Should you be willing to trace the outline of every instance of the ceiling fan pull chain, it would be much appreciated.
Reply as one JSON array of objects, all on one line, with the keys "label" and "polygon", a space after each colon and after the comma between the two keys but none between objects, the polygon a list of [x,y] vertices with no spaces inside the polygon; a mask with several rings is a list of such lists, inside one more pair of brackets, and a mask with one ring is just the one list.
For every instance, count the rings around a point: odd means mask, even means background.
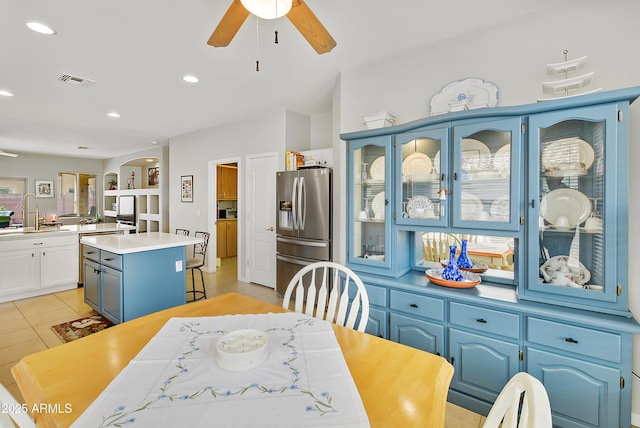
[{"label": "ceiling fan pull chain", "polygon": [[260,17],[256,16],[256,72],[259,72],[259,23],[259,18]]},{"label": "ceiling fan pull chain", "polygon": [[280,43],[278,41],[278,32],[279,31],[275,30],[275,44],[276,44]]},{"label": "ceiling fan pull chain", "polygon": [[278,18],[277,20],[278,14],[278,1],[275,1],[275,13],[276,19],[274,19],[274,24],[275,40],[275,44],[278,44],[278,35],[277,24]]}]

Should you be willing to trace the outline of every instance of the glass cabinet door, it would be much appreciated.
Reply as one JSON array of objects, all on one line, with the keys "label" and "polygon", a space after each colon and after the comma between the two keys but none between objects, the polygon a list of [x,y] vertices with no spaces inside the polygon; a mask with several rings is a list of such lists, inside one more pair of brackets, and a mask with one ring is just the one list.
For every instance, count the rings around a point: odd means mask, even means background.
[{"label": "glass cabinet door", "polygon": [[351,189],[348,211],[348,222],[351,227],[348,235],[350,243],[350,247],[348,257],[350,262],[383,267],[390,265],[387,254],[390,231],[388,226],[391,216],[391,180],[389,179],[392,169],[391,136],[380,136],[349,142],[348,175],[348,185]]},{"label": "glass cabinet door", "polygon": [[616,273],[616,254],[606,254],[607,249],[616,249],[616,231],[617,203],[616,173],[623,173],[617,162],[617,105],[606,105],[532,116],[530,123],[530,151],[529,168],[530,172],[529,223],[529,279],[527,289],[560,296],[569,302],[572,297],[621,304],[622,309],[626,309],[626,301],[619,302]]},{"label": "glass cabinet door", "polygon": [[445,180],[448,175],[448,142],[449,128],[426,129],[421,131],[400,134],[396,136],[395,148],[396,152],[395,163],[396,177],[396,224],[421,224],[447,226],[448,222],[445,213],[445,201],[440,200],[440,190],[446,187]]},{"label": "glass cabinet door", "polygon": [[453,163],[453,179],[452,194],[447,197],[453,200],[453,227],[485,228],[515,231],[520,230],[520,193],[522,170],[521,160],[522,124],[520,117],[458,126],[453,129],[454,138],[452,151]]}]

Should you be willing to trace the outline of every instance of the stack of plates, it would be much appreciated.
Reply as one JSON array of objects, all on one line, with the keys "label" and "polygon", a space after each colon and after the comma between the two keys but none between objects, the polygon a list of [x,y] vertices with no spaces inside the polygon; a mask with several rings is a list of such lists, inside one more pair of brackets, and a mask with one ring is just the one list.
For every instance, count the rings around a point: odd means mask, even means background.
[{"label": "stack of plates", "polygon": [[428,181],[431,177],[430,175],[432,171],[433,167],[432,161],[426,154],[417,152],[408,156],[403,162],[402,167],[403,181],[408,181],[408,180],[420,182]]},{"label": "stack of plates", "polygon": [[576,176],[585,175],[593,164],[595,157],[595,153],[591,145],[580,138],[573,137],[558,140],[548,143],[544,148],[542,152],[541,159],[542,166],[547,176]]}]

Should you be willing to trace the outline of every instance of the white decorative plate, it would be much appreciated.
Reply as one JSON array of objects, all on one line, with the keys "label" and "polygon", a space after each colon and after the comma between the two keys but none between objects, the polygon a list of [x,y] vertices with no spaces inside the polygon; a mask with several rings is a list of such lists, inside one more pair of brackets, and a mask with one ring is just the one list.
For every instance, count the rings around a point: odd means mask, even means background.
[{"label": "white decorative plate", "polygon": [[462,141],[462,170],[466,171],[470,171],[487,169],[490,164],[492,159],[490,149],[482,142],[474,139],[464,138]]},{"label": "white decorative plate", "polygon": [[422,219],[435,218],[433,202],[427,197],[422,195],[418,195],[410,199],[407,204],[407,213],[410,218],[418,218]]},{"label": "white decorative plate", "polygon": [[374,160],[370,168],[370,173],[371,179],[376,180],[384,180],[385,176],[385,157],[381,156]]},{"label": "white decorative plate", "polygon": [[431,115],[443,114],[448,112],[465,110],[486,107],[495,107],[498,102],[498,90],[495,84],[491,82],[476,78],[469,78],[452,82],[447,85],[439,92],[432,97],[430,104],[430,109]]},{"label": "white decorative plate", "polygon": [[570,171],[585,172],[589,170],[593,164],[595,157],[595,153],[592,146],[587,142],[579,138],[574,137],[570,138],[566,138],[554,141],[544,147],[541,157],[541,162],[545,171]]},{"label": "white decorative plate", "polygon": [[493,163],[494,168],[501,173],[506,175],[510,175],[510,169],[511,163],[510,158],[511,144],[507,144],[503,146],[494,154]]},{"label": "white decorative plate", "polygon": [[470,193],[466,192],[462,192],[462,205],[461,218],[464,220],[474,220],[478,219],[480,215],[484,210],[483,204],[481,200],[476,196]]},{"label": "white decorative plate", "polygon": [[430,177],[431,172],[433,167],[431,159],[424,153],[417,152],[410,155],[403,161],[402,166],[403,181],[409,180],[416,181],[427,181]]},{"label": "white decorative plate", "polygon": [[509,222],[510,204],[510,200],[509,196],[501,196],[493,201],[490,207],[490,213],[493,219],[503,222]]},{"label": "white decorative plate", "polygon": [[569,220],[569,227],[574,227],[584,222],[590,215],[592,208],[590,200],[582,192],[568,188],[560,188],[551,191],[544,195],[540,204],[540,213],[545,220],[551,224],[555,224],[557,217],[562,216],[566,216]]},{"label": "white decorative plate", "polygon": [[440,151],[438,151],[435,156],[433,160],[433,171],[435,174],[439,174],[440,172]]},{"label": "white decorative plate", "polygon": [[383,220],[385,211],[385,192],[379,192],[374,198],[372,202],[372,209],[374,213],[374,218],[376,219]]}]

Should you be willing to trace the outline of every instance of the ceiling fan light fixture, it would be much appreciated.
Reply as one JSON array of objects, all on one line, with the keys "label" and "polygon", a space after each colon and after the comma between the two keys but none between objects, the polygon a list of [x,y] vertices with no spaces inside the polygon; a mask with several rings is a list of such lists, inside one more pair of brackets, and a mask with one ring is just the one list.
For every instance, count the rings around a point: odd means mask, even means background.
[{"label": "ceiling fan light fixture", "polygon": [[46,35],[55,35],[56,31],[44,24],[38,22],[32,21],[24,23],[26,26],[33,31]]},{"label": "ceiling fan light fixture", "polygon": [[242,5],[252,14],[264,19],[270,20],[279,18],[288,14],[292,7],[293,0],[241,0]]}]

